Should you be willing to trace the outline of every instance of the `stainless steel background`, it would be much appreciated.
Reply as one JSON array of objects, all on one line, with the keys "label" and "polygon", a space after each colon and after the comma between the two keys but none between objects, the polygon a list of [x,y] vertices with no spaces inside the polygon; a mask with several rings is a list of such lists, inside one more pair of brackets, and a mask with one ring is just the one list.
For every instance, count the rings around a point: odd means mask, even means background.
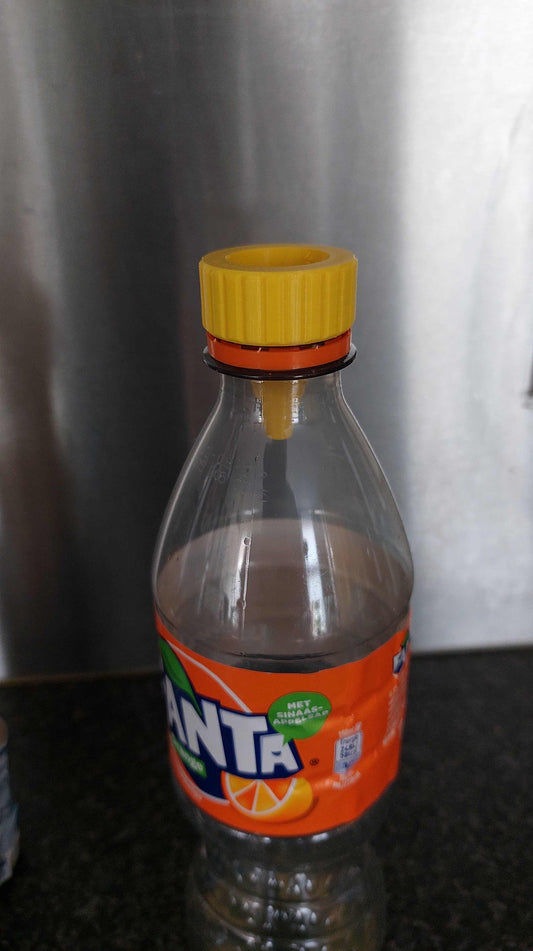
[{"label": "stainless steel background", "polygon": [[155,662],[148,574],[155,531],[180,464],[214,397],[217,377],[202,368],[196,263],[206,249],[254,241],[316,240],[351,247],[361,259],[355,367],[345,373],[346,393],[389,475],[407,524],[416,563],[415,634],[418,650],[524,643],[533,639],[533,470],[531,401],[533,212],[533,5],[527,0],[441,3],[437,0],[91,0],[0,0],[0,491],[2,558],[0,573],[0,676],[144,667]]}]

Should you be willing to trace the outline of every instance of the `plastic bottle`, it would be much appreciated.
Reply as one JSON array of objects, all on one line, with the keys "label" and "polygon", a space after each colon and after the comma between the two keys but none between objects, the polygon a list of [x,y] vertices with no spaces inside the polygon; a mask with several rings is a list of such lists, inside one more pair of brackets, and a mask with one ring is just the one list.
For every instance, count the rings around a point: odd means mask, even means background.
[{"label": "plastic bottle", "polygon": [[266,245],[224,250],[207,255],[200,263],[203,321],[209,341],[204,360],[221,373],[220,396],[183,469],[164,518],[155,554],[153,581],[168,713],[170,758],[179,801],[203,838],[192,865],[187,900],[188,944],[192,951],[375,951],[383,941],[384,903],[381,870],[368,839],[383,815],[397,769],[404,716],[409,655],[409,602],[412,586],[411,556],[401,520],[383,472],[343,397],[339,371],[354,359],[349,331],[354,317],[357,262],[350,252],[323,246]]}]

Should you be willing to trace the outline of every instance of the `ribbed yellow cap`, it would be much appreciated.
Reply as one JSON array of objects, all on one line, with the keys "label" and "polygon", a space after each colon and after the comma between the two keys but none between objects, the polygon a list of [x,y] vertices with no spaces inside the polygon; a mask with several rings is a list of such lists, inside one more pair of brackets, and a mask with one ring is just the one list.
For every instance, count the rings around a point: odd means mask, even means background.
[{"label": "ribbed yellow cap", "polygon": [[202,305],[203,325],[210,334],[219,339],[249,346],[287,347],[314,343],[337,337],[351,327],[355,314],[357,260],[350,251],[329,246],[300,244],[296,245],[269,244],[231,248],[213,252],[203,257],[199,265]]}]

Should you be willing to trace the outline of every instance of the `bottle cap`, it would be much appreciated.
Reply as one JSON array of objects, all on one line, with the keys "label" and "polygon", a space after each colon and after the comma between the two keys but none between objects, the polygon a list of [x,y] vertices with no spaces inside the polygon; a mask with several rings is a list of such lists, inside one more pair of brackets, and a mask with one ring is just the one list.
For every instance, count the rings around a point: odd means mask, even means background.
[{"label": "bottle cap", "polygon": [[203,323],[207,332],[209,353],[218,362],[252,370],[281,371],[317,366],[342,360],[350,348],[350,330],[355,314],[357,260],[351,251],[323,245],[266,244],[224,249],[208,254],[199,262]]}]

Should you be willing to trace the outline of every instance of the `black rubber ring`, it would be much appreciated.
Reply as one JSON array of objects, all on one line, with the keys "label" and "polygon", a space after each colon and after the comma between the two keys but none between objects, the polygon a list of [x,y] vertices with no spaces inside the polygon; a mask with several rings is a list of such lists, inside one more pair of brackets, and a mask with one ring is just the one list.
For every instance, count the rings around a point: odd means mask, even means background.
[{"label": "black rubber ring", "polygon": [[203,350],[203,359],[208,367],[226,375],[253,380],[289,380],[313,378],[344,369],[354,361],[357,352],[355,347],[352,343],[349,351],[342,359],[333,362],[312,367],[307,367],[282,371],[256,370],[228,365],[215,360],[209,353],[207,347]]}]

